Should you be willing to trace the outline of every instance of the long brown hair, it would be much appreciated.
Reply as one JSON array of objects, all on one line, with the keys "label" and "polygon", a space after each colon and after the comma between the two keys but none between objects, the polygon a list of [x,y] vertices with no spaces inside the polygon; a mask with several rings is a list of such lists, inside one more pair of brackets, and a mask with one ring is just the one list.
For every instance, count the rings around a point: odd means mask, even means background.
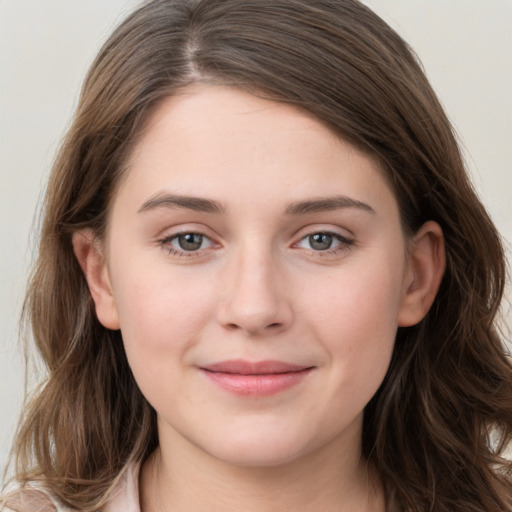
[{"label": "long brown hair", "polygon": [[494,322],[505,283],[504,255],[498,234],[468,180],[453,130],[408,44],[370,10],[356,0],[152,0],[142,5],[113,33],[94,62],[83,87],[78,110],[54,166],[47,191],[39,254],[24,307],[38,348],[47,367],[48,377],[28,403],[16,446],[18,481],[41,480],[63,503],[81,510],[98,510],[128,462],[142,462],[158,444],[155,414],[136,386],[125,356],[120,332],[105,329],[97,319],[87,285],[72,250],[71,234],[88,226],[101,238],[111,199],[129,153],[151,111],[164,99],[189,83],[201,81],[227,84],[308,110],[346,140],[379,159],[399,203],[404,231],[412,233],[427,220],[438,221],[444,232],[448,265],[437,297],[427,317],[417,326],[399,329],[391,364],[383,385],[365,409],[362,454],[376,467],[385,486],[389,511],[488,512],[512,510],[512,465],[502,456],[512,437],[512,369]]}]

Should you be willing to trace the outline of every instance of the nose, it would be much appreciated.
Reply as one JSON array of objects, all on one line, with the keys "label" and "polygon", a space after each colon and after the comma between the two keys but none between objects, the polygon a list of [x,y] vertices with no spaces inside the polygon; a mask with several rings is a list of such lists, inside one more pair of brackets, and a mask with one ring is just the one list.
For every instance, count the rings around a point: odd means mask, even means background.
[{"label": "nose", "polygon": [[288,328],[292,320],[293,314],[290,299],[278,264],[270,254],[265,254],[261,251],[254,251],[246,250],[229,263],[223,274],[223,289],[222,298],[218,310],[218,320],[223,327],[229,330],[237,330],[242,331],[251,336],[261,336],[278,333]]}]

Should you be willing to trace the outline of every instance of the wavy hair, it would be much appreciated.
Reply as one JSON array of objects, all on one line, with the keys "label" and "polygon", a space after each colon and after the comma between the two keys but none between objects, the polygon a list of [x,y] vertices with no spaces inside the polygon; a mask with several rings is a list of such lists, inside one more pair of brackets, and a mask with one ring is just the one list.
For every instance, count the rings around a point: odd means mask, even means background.
[{"label": "wavy hair", "polygon": [[495,512],[512,509],[512,466],[503,455],[512,438],[512,368],[495,323],[505,283],[505,260],[499,235],[469,182],[453,129],[411,49],[385,22],[357,0],[153,0],[143,4],[119,26],[100,51],[85,81],[76,114],[55,162],[47,190],[39,253],[24,307],[39,352],[47,368],[47,378],[27,404],[15,449],[18,481],[41,480],[64,504],[85,511],[99,510],[128,462],[142,462],[157,445],[156,415],[136,386],[125,356],[120,332],[107,330],[98,322],[88,287],[72,250],[71,235],[88,226],[100,237],[104,231],[110,202],[125,168],[125,162],[149,115],[163,100],[189,84],[199,81],[229,85],[309,111],[343,138],[379,160],[399,203],[404,232],[413,233],[427,220],[437,221],[444,230],[447,266],[438,295],[426,318],[417,326],[399,329],[389,371],[380,389],[364,410],[363,455],[376,467],[385,487],[389,512]]}]

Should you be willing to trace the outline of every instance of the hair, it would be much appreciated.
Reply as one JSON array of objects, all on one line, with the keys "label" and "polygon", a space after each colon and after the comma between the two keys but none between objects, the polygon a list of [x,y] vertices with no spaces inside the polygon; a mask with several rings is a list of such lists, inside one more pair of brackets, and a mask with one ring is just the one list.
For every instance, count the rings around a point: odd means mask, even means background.
[{"label": "hair", "polygon": [[73,252],[71,237],[78,229],[91,228],[100,240],[104,232],[110,204],[133,147],[150,115],[164,99],[197,82],[228,85],[308,111],[342,138],[377,159],[397,198],[405,233],[412,234],[427,220],[437,221],[444,231],[447,266],[436,300],[426,317],[415,327],[399,328],[390,367],[383,383],[364,411],[363,456],[376,468],[385,487],[388,511],[489,512],[512,510],[512,465],[504,456],[512,438],[512,368],[495,321],[505,286],[505,258],[499,235],[470,184],[453,129],[411,49],[384,21],[357,0],[155,0],[144,3],[115,30],[93,63],[83,87],[76,114],[56,160],[47,189],[39,253],[25,303],[25,315],[31,323],[35,343],[47,369],[47,379],[28,402],[15,447],[17,478],[22,483],[38,479],[65,505],[86,511],[98,510],[128,463],[144,461],[158,444],[155,413],[137,387],[126,359],[120,332],[108,330],[100,324],[83,274]]}]

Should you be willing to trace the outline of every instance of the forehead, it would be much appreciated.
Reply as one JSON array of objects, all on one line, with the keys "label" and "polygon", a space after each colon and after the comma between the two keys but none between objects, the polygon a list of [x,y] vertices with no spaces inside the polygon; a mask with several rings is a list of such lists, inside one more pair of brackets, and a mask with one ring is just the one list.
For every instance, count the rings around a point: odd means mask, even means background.
[{"label": "forehead", "polygon": [[287,104],[262,99],[232,87],[194,85],[163,101],[151,115],[129,158],[125,177],[119,191],[128,188],[142,199],[165,189],[176,193],[214,198],[229,202],[255,203],[257,197],[293,202],[308,196],[331,196],[340,193],[364,194],[368,200],[385,192],[392,195],[382,171],[376,161],[339,137],[311,114]]},{"label": "forehead", "polygon": [[[135,161],[153,144],[160,144],[165,136],[167,144],[171,139],[196,146],[202,145],[204,151],[210,150],[214,147],[221,149],[231,144],[229,156],[231,159],[235,154],[232,142],[242,139],[244,150],[252,143],[252,150],[265,143],[265,150],[269,151],[274,145],[285,144],[287,138],[293,137],[298,140],[302,132],[308,140],[310,134],[315,133],[322,138],[325,144],[347,144],[315,116],[308,111],[283,102],[274,101],[251,94],[233,86],[202,84],[192,84],[178,91],[158,104],[151,112],[133,151],[131,161]],[[355,147],[350,146],[350,150],[357,151]]]}]

